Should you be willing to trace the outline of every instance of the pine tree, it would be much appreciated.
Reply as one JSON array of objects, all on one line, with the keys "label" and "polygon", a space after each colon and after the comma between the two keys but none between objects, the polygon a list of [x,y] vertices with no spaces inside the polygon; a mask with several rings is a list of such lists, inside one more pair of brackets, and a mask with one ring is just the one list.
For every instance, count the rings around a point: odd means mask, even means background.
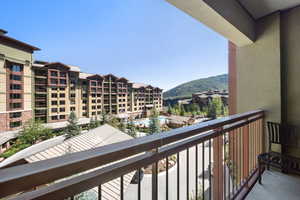
[{"label": "pine tree", "polygon": [[137,136],[137,131],[135,126],[134,125],[133,121],[131,119],[127,125],[127,134],[133,137],[134,138],[138,137]]},{"label": "pine tree", "polygon": [[75,113],[73,112],[71,112],[69,116],[68,123],[69,123],[67,127],[66,128],[66,132],[65,130],[66,135],[66,139],[67,139],[80,134],[81,132],[80,127],[78,125],[78,121]]},{"label": "pine tree", "polygon": [[149,135],[153,135],[152,134],[161,132],[160,125],[159,116],[155,109],[151,111],[153,112],[152,113],[150,118],[149,129]]}]

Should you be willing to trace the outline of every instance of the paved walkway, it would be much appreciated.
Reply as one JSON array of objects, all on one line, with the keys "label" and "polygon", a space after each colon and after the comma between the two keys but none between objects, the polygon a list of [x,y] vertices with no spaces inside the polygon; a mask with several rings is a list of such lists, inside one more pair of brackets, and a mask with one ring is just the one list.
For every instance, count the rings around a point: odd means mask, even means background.
[{"label": "paved walkway", "polygon": [[[187,195],[187,178],[186,180],[187,174],[187,165],[186,158],[187,160],[187,155],[186,151],[180,152],[180,199],[186,199]],[[195,169],[195,147],[189,149],[189,192],[190,196],[195,194],[195,188],[196,182]],[[209,162],[209,148],[205,146],[205,152],[204,159],[202,157],[202,145],[199,145],[198,150],[198,170],[199,184],[202,176],[202,162],[204,161],[205,177],[207,178]],[[152,175],[144,175],[141,184],[141,199],[146,200],[152,200]],[[177,165],[169,169],[169,199],[177,199]],[[162,200],[166,199],[166,174],[167,173],[163,172],[158,175],[158,199]],[[137,198],[137,184],[130,184],[125,193],[125,199],[136,200]],[[209,185],[208,180],[209,179],[205,179],[205,189],[206,191]]]}]

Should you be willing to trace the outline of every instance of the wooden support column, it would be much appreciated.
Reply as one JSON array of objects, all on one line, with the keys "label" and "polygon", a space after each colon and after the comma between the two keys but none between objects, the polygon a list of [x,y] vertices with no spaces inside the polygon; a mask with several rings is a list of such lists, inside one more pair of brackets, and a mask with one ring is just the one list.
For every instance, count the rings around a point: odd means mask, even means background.
[{"label": "wooden support column", "polygon": [[249,175],[249,125],[245,125],[247,126],[244,126],[242,130],[243,134],[243,157],[242,155],[243,163],[243,179],[246,179]]},{"label": "wooden support column", "polygon": [[223,140],[222,136],[216,137],[218,138],[213,139],[213,182],[212,186],[213,192],[213,199],[215,200],[219,200],[223,198],[223,186],[224,180],[223,182],[224,175],[223,156]]}]

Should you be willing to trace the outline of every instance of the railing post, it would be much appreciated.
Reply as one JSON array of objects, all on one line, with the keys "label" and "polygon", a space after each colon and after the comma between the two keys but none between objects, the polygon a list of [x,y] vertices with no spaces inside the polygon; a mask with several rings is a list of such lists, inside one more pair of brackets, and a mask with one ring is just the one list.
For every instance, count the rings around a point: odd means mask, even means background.
[{"label": "railing post", "polygon": [[249,175],[249,124],[248,124],[244,126],[242,130],[243,136],[242,134],[243,140],[243,159],[242,157],[243,161],[243,179],[246,179]]},{"label": "railing post", "polygon": [[[158,198],[158,163],[159,161],[152,163],[152,200],[157,200]],[[151,151],[156,153],[158,152],[158,148],[155,149]]]},{"label": "railing post", "polygon": [[[222,135],[213,139],[213,181],[212,188],[213,190],[212,195],[214,200],[218,200],[222,199],[224,195],[223,192],[224,192],[223,187],[223,183],[224,183],[223,179],[224,175],[223,158],[223,140]],[[218,129],[216,130],[218,131],[222,131],[222,128]]]}]

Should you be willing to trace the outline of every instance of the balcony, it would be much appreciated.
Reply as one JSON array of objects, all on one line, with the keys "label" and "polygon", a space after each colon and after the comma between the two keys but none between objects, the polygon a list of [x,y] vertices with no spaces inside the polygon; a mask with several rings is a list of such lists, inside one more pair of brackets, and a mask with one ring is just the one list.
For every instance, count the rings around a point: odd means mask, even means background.
[{"label": "balcony", "polygon": [[[107,199],[102,192],[106,182],[114,181],[119,188],[111,188],[112,192],[119,190],[118,199],[178,199],[190,199],[196,195],[208,199],[240,199],[244,198],[256,181],[258,172],[256,158],[258,154],[262,152],[264,132],[262,127],[264,118],[264,111],[258,110],[206,122],[187,127],[176,129],[166,132],[112,144],[85,151],[77,152],[42,161],[10,167],[0,170],[0,198],[10,195],[13,199],[59,199],[72,198],[81,193],[91,189],[97,190],[98,199]],[[123,185],[128,185],[129,180],[125,179],[126,175],[133,172],[139,174],[143,168],[150,168],[152,173],[147,175],[141,180],[141,176],[137,176],[137,185],[131,184],[125,189]],[[159,172],[159,166],[162,162],[166,164],[165,172]],[[170,167],[171,157],[175,158],[176,164]]]}]

